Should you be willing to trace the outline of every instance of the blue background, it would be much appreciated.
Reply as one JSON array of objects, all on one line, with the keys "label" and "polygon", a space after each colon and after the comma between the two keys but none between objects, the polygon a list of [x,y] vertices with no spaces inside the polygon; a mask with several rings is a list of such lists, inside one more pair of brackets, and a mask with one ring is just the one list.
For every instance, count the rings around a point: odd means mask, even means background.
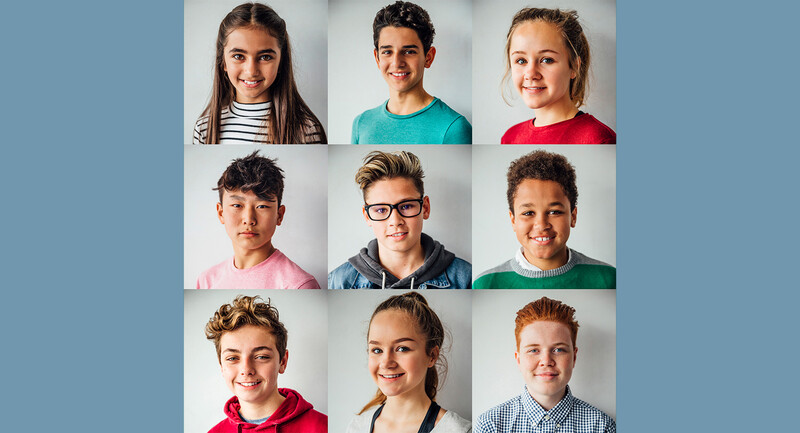
[{"label": "blue background", "polygon": [[[2,422],[2,431],[178,431],[182,429],[182,84],[183,4],[179,1],[100,2],[45,2],[2,4],[0,33],[3,41],[0,176],[5,193],[2,208]],[[789,2],[618,2],[618,416],[620,432],[722,431],[749,432],[793,427],[798,385],[796,321],[798,282],[790,276],[797,264],[797,137],[791,133],[797,116],[797,11]]]}]

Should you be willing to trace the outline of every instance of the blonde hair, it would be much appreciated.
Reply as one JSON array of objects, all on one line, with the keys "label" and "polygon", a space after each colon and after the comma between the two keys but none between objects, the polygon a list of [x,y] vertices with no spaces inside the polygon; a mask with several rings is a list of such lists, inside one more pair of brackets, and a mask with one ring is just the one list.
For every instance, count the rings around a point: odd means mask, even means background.
[{"label": "blonde hair", "polygon": [[[541,21],[555,25],[561,35],[565,45],[569,48],[569,65],[571,70],[575,72],[576,77],[570,80],[570,98],[577,108],[584,104],[586,95],[588,91],[588,74],[590,63],[590,50],[588,41],[578,20],[578,15],[576,11],[572,10],[548,9],[544,8],[524,8],[515,14],[508,32],[505,50],[505,70],[501,85],[501,89],[507,89],[510,76],[510,58],[509,54],[511,38],[518,26],[529,21]],[[503,99],[508,103],[505,92],[503,92]]]},{"label": "blonde hair", "polygon": [[423,182],[424,172],[419,158],[411,152],[403,151],[392,152],[372,151],[364,158],[364,164],[360,167],[355,176],[355,181],[359,186],[364,197],[368,189],[372,184],[380,180],[398,178],[408,178],[413,182],[420,195],[424,196],[424,187]]}]

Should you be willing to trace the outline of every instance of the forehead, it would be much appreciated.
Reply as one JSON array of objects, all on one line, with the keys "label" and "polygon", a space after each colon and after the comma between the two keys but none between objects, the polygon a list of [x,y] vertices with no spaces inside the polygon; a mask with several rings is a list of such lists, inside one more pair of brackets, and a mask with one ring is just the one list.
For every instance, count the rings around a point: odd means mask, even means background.
[{"label": "forehead", "polygon": [[365,200],[369,203],[388,203],[393,204],[398,201],[406,199],[416,199],[420,198],[420,193],[415,186],[412,179],[403,177],[390,178],[382,179],[372,183],[365,192]]},{"label": "forehead", "polygon": [[224,333],[220,339],[220,350],[223,351],[230,349],[237,350],[241,352],[246,352],[253,348],[267,346],[277,351],[277,346],[275,336],[271,333],[271,329],[263,326],[245,325],[235,330]]},{"label": "forehead", "polygon": [[552,50],[562,54],[566,54],[566,44],[560,31],[555,24],[538,20],[536,21],[527,21],[517,26],[512,35],[509,48],[511,52],[519,50],[524,51],[532,51],[536,52],[544,50]]},{"label": "forehead", "polygon": [[565,193],[563,188],[558,182],[550,180],[530,179],[524,179],[518,186],[514,198],[514,208],[524,205],[543,206],[548,206],[554,203],[560,203],[569,209],[569,200]]},{"label": "forehead", "polygon": [[254,27],[242,27],[236,29],[229,33],[225,45],[225,49],[240,49],[249,52],[257,52],[263,50],[271,49],[279,51],[279,45],[278,40],[274,37],[265,29]]},{"label": "forehead", "polygon": [[524,347],[530,345],[544,345],[546,346],[561,343],[572,346],[572,337],[571,332],[568,326],[562,323],[550,321],[534,321],[525,326],[520,333],[520,347]]},{"label": "forehead", "polygon": [[417,341],[421,341],[425,338],[419,331],[417,325],[408,313],[394,309],[382,311],[375,315],[370,324],[368,340],[372,341],[389,342],[401,338],[411,338]]},{"label": "forehead", "polygon": [[415,45],[422,47],[421,41],[416,31],[407,27],[387,26],[380,30],[378,47],[387,45],[394,46],[400,46]]}]

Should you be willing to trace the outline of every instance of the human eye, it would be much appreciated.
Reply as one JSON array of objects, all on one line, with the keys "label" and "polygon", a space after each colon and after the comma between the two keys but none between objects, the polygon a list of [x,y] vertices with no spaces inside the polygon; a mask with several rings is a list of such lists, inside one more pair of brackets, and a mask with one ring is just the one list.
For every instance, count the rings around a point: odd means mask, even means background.
[{"label": "human eye", "polygon": [[272,55],[268,54],[262,54],[259,59],[263,61],[268,61],[273,59],[274,58]]},{"label": "human eye", "polygon": [[392,54],[392,51],[388,49],[383,49],[380,54],[384,56],[388,56]]},{"label": "human eye", "polygon": [[519,57],[515,59],[512,62],[518,65],[525,65],[527,62],[527,60],[521,57]]},{"label": "human eye", "polygon": [[414,55],[418,52],[416,50],[412,49],[407,49],[402,52],[406,55]]},{"label": "human eye", "polygon": [[229,357],[225,357],[225,361],[228,362],[235,362],[238,358],[235,356],[227,356]]},{"label": "human eye", "polygon": [[544,58],[540,59],[540,63],[549,64],[555,63],[555,61],[553,58],[549,57],[542,57]]},{"label": "human eye", "polygon": [[522,216],[527,216],[525,217],[533,216],[534,214],[534,212],[529,210],[521,213]]},{"label": "human eye", "polygon": [[369,351],[371,354],[378,355],[384,352],[381,349],[377,347],[372,347],[374,348],[370,348]]},{"label": "human eye", "polygon": [[553,351],[555,353],[563,353],[567,351],[563,348],[554,348]]},{"label": "human eye", "polygon": [[398,346],[395,351],[398,352],[408,352],[412,350],[409,347],[405,346]]},{"label": "human eye", "polygon": [[230,57],[235,60],[240,61],[244,60],[244,55],[243,55],[239,53],[235,53]]},{"label": "human eye", "polygon": [[270,206],[266,204],[261,204],[256,206],[259,209],[268,209]]},{"label": "human eye", "polygon": [[231,203],[231,207],[237,208],[241,208],[242,206],[242,205],[237,203],[233,203],[232,205]]},{"label": "human eye", "polygon": [[256,354],[255,359],[260,360],[268,360],[272,358],[268,355],[264,355],[266,354],[262,355],[257,355]]},{"label": "human eye", "polygon": [[548,214],[553,215],[560,215],[564,213],[563,211],[559,210],[552,210],[548,211]]}]

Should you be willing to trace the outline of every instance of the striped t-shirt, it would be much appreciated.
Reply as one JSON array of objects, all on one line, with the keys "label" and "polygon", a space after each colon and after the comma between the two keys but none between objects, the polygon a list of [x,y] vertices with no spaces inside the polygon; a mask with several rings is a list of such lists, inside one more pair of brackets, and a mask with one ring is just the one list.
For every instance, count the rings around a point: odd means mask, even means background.
[{"label": "striped t-shirt", "polygon": [[[221,109],[220,137],[219,144],[233,144],[260,143],[265,144],[271,142],[267,129],[267,120],[272,110],[272,101],[250,104],[233,101],[231,106]],[[197,120],[193,134],[193,144],[203,144],[207,143],[208,116],[204,115]],[[322,143],[321,125],[309,121],[304,130],[306,144],[318,144]]]}]

